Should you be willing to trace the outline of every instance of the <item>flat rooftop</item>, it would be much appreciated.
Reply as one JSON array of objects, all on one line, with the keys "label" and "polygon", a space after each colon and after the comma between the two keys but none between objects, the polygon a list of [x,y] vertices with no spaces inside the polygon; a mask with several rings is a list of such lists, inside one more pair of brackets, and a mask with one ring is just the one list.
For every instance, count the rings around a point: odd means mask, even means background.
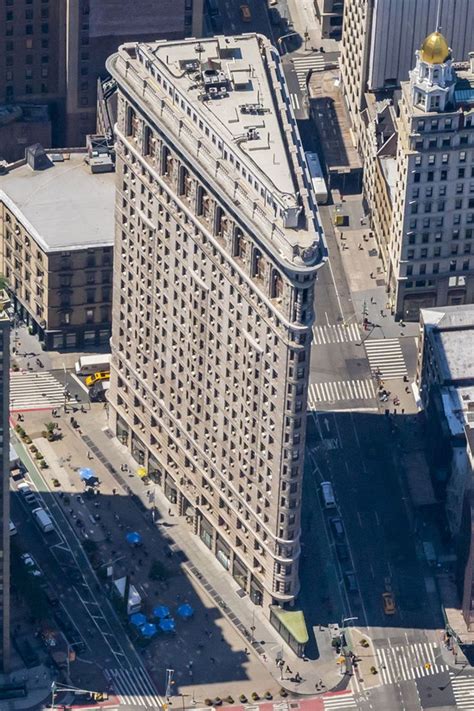
[{"label": "flat rooftop", "polygon": [[474,361],[472,355],[474,351],[474,304],[457,306],[437,307],[426,309],[422,309],[421,318],[436,355],[444,381],[462,381],[465,385],[472,381],[474,385]]},{"label": "flat rooftop", "polygon": [[[231,37],[185,42],[166,42],[153,44],[150,49],[155,61],[168,71],[175,86],[184,92],[196,111],[215,125],[226,139],[236,147],[242,158],[253,169],[262,173],[274,183],[278,190],[285,193],[296,193],[296,188],[288,165],[286,151],[267,75],[264,70],[260,48],[255,35],[245,35],[237,38]],[[202,71],[204,94],[197,85],[197,73]],[[213,92],[213,85],[223,86],[223,91]],[[194,66],[195,71],[185,69]],[[206,101],[206,94],[212,97]],[[210,87],[206,93],[206,83]]]},{"label": "flat rooftop", "polygon": [[362,170],[361,160],[354,145],[349,115],[342,95],[338,70],[329,69],[323,72],[316,72],[312,74],[309,84],[309,93],[311,108],[311,112],[316,124],[320,141],[323,147],[324,156],[328,171],[347,173],[356,170]]},{"label": "flat rooftop", "polygon": [[[7,174],[0,176],[0,201],[4,201],[28,231],[46,252],[81,249],[97,246],[112,246],[114,241],[115,172],[92,174],[89,167],[84,161],[87,153],[73,153],[61,152],[62,160],[58,162],[51,162],[50,166],[42,170],[34,170],[26,163],[11,169]],[[47,152],[48,156],[57,155],[55,151]]]},{"label": "flat rooftop", "polygon": [[260,223],[261,233],[283,247],[280,251],[289,255],[292,261],[313,262],[322,245],[323,235],[312,184],[293,113],[279,56],[266,37],[250,33],[241,36],[169,41],[123,45],[107,62],[107,67],[118,83],[134,93],[135,99],[145,113],[169,134],[168,140],[177,141],[180,149],[197,168],[217,183],[222,194],[245,214],[245,219]]}]

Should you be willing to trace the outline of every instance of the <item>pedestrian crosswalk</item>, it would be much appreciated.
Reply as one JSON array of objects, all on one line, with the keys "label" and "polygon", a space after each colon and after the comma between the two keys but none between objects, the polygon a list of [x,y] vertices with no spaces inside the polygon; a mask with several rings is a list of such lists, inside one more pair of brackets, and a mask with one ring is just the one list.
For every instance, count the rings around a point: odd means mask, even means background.
[{"label": "pedestrian crosswalk", "polygon": [[364,344],[371,371],[383,380],[399,378],[407,375],[407,370],[404,358],[398,337],[390,339],[367,339]]},{"label": "pedestrian crosswalk", "polygon": [[352,692],[342,691],[344,692],[335,692],[329,696],[323,696],[324,708],[325,711],[344,711],[347,709],[357,708],[357,704]]},{"label": "pedestrian crosswalk", "polygon": [[388,684],[397,683],[402,680],[407,681],[444,672],[449,669],[448,665],[438,662],[439,650],[438,643],[420,642],[407,645],[386,647],[382,648],[376,648],[376,654],[380,676],[383,683]]},{"label": "pedestrian crosswalk", "polygon": [[450,671],[450,679],[454,697],[456,703],[456,707],[462,711],[474,711],[474,675],[460,675]]},{"label": "pedestrian crosswalk", "polygon": [[17,411],[46,409],[59,406],[64,403],[64,387],[50,372],[12,371],[10,374],[10,410],[14,412]]},{"label": "pedestrian crosswalk", "polygon": [[332,325],[319,325],[313,326],[312,331],[314,344],[319,345],[332,344],[346,342],[355,342],[360,341],[361,337],[358,325],[354,323],[351,323],[346,325],[342,324]]},{"label": "pedestrian crosswalk", "polygon": [[299,87],[306,90],[306,82],[308,74],[311,70],[316,71],[323,71],[325,68],[325,63],[324,56],[320,53],[313,53],[312,55],[303,57],[297,57],[292,60],[295,72],[297,76]]},{"label": "pedestrian crosswalk", "polygon": [[104,672],[107,679],[122,704],[140,706],[147,708],[163,708],[163,702],[160,698],[146,670],[142,667],[128,669],[105,669]]},{"label": "pedestrian crosswalk", "polygon": [[325,402],[332,402],[366,400],[374,399],[376,395],[374,382],[369,379],[356,379],[352,380],[346,380],[315,383],[308,384],[308,410],[317,409],[318,404]]}]

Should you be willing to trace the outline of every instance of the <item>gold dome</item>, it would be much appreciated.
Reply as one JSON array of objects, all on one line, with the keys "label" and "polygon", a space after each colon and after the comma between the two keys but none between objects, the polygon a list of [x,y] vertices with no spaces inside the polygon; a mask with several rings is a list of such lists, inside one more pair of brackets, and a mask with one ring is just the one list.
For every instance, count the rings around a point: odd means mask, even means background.
[{"label": "gold dome", "polygon": [[438,32],[433,32],[425,39],[421,47],[421,57],[422,61],[432,64],[442,64],[449,58],[450,54],[448,43],[442,34]]}]

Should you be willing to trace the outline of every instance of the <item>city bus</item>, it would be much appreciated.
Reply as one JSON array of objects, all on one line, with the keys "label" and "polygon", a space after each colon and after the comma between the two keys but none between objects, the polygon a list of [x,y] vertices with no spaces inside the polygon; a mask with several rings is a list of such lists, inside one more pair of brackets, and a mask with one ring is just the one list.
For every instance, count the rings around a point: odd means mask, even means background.
[{"label": "city bus", "polygon": [[321,204],[327,203],[328,199],[328,195],[327,188],[320,162],[317,153],[311,152],[306,152],[305,154],[313,189],[315,193],[317,202]]}]

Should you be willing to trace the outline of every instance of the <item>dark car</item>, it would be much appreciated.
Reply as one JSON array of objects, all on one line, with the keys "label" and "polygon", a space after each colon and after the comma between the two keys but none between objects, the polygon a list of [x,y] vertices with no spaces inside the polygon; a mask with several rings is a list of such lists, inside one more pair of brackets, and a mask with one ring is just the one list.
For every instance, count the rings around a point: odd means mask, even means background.
[{"label": "dark car", "polygon": [[345,561],[349,559],[349,550],[346,544],[342,543],[340,543],[335,545],[337,558],[341,561]]},{"label": "dark car", "polygon": [[349,592],[354,593],[358,592],[358,588],[357,581],[354,571],[344,571],[344,577],[347,588]]},{"label": "dark car", "polygon": [[342,519],[339,517],[332,517],[330,520],[330,525],[335,537],[340,539],[344,537],[344,525]]}]

